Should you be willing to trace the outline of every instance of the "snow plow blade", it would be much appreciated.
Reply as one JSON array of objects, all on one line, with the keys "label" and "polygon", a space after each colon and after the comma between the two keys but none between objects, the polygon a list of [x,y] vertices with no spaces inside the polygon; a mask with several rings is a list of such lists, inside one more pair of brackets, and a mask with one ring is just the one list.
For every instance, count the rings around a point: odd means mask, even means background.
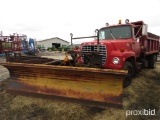
[{"label": "snow plow blade", "polygon": [[44,98],[49,97],[53,97],[57,98],[57,97],[66,99],[71,99],[74,101],[79,100],[83,102],[84,103],[90,104],[96,106],[106,106],[111,105],[122,106],[123,80],[126,75],[127,75],[127,71],[121,70],[115,70],[95,68],[74,67],[66,66],[45,65],[39,64],[34,64],[3,62],[5,63],[0,63],[2,65],[8,69],[10,73],[10,81],[8,85],[7,90],[9,93],[15,94],[32,95],[30,96],[40,95]]}]

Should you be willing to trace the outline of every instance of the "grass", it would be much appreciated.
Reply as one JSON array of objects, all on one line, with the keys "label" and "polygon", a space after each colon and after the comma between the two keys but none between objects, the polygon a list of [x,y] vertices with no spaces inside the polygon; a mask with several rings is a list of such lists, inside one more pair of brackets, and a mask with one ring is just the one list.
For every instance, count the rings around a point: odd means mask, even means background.
[{"label": "grass", "polygon": [[1,82],[0,83],[0,116],[2,120],[6,119],[7,120],[123,120],[125,119],[132,120],[143,119],[148,120],[153,119],[151,120],[157,119],[157,116],[129,116],[126,118],[126,110],[131,110],[152,109],[156,109],[156,115],[158,115],[160,105],[160,64],[155,70],[149,69],[142,70],[133,80],[130,86],[124,89],[123,105],[124,107],[123,109],[109,108],[104,108],[94,107],[77,104],[59,101],[46,99],[37,98],[21,96],[18,95],[16,96],[6,93],[6,88],[8,81],[8,80]]}]

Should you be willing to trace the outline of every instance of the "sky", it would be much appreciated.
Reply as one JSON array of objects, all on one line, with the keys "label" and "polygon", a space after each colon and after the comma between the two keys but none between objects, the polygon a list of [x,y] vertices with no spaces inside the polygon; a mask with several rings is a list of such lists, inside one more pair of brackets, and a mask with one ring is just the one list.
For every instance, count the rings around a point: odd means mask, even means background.
[{"label": "sky", "polygon": [[[22,34],[26,34],[28,38],[35,38],[37,41],[50,38],[57,37],[65,40],[70,42],[70,33],[73,33],[73,37],[79,37],[90,36],[94,35],[95,29],[99,29],[105,26],[105,23],[109,23],[110,25],[114,24],[118,24],[118,20],[121,19],[123,24],[125,21],[125,19],[129,19],[131,22],[143,20],[148,26],[148,31],[158,35],[160,35],[160,9],[159,4],[160,6],[160,0],[0,0],[1,4],[0,11],[1,11],[0,24],[0,31],[3,31],[3,35],[7,35],[15,33]],[[83,40],[76,40],[72,42],[75,44],[83,42]]]}]

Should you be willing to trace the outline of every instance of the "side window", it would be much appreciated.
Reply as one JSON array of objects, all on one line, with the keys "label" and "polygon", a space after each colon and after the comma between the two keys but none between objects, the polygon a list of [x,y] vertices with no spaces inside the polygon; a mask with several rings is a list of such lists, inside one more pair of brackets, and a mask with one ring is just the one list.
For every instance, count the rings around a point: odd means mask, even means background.
[{"label": "side window", "polygon": [[134,36],[136,39],[137,35],[136,37],[137,33],[137,28],[134,28]]},{"label": "side window", "polygon": [[134,32],[135,38],[142,36],[142,26],[138,26],[140,27],[134,28]]},{"label": "side window", "polygon": [[134,37],[137,42],[139,42],[138,33],[138,29],[136,28],[134,28]]},{"label": "side window", "polygon": [[100,38],[98,39],[103,40],[105,39],[105,32],[104,31],[100,31],[100,37],[99,35]]}]

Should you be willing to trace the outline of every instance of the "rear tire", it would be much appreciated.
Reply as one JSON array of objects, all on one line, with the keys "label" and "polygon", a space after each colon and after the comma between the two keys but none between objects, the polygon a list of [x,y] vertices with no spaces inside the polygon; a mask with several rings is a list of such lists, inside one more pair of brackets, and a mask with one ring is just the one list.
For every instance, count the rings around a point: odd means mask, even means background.
[{"label": "rear tire", "polygon": [[156,66],[157,56],[155,55],[151,55],[149,59],[148,66],[148,68],[152,69],[156,68]]},{"label": "rear tire", "polygon": [[123,82],[123,86],[124,88],[130,85],[132,80],[133,74],[134,76],[134,72],[133,65],[128,61],[126,61],[124,65],[123,70],[128,70],[128,75],[124,78]]}]

